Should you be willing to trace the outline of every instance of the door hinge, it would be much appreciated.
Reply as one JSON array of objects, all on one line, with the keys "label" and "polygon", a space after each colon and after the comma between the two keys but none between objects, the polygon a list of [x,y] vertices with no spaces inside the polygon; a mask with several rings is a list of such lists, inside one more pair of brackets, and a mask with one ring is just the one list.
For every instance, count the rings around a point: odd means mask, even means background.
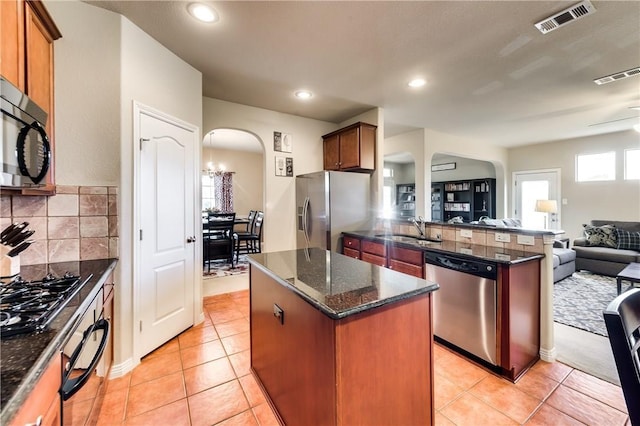
[{"label": "door hinge", "polygon": [[139,240],[142,240],[143,238],[143,232],[141,228],[139,231]]},{"label": "door hinge", "polygon": [[139,322],[139,331],[142,332],[143,325],[142,320]]},{"label": "door hinge", "polygon": [[151,140],[147,138],[140,138],[139,141],[139,149],[142,150],[143,146],[142,148],[143,142]]}]

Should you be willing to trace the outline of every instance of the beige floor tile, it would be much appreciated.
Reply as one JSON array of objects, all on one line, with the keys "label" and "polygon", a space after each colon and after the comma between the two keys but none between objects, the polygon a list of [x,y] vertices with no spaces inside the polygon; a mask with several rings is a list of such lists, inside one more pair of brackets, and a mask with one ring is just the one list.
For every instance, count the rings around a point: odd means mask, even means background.
[{"label": "beige floor tile", "polygon": [[541,401],[533,397],[526,394],[520,390],[512,383],[504,379],[489,375],[473,387],[470,392],[479,399],[521,424],[525,422],[536,410],[540,406]]},{"label": "beige floor tile", "polygon": [[579,370],[573,370],[564,381],[563,385],[567,386],[608,405],[627,414],[627,408],[622,390],[620,387],[595,377],[589,375]]},{"label": "beige floor tile", "polygon": [[190,368],[184,370],[185,383],[188,397],[194,394],[219,385],[235,379],[236,376],[230,363],[227,357],[224,357]]},{"label": "beige floor tile", "polygon": [[197,426],[212,425],[228,419],[250,408],[245,396],[237,379],[188,397],[189,399],[189,408],[193,425]]},{"label": "beige floor tile", "polygon": [[149,359],[144,358],[139,366],[136,367],[132,373],[131,382],[131,386],[132,386],[173,373],[181,371],[181,360],[179,352],[172,352],[155,356]]},{"label": "beige floor tile", "polygon": [[586,424],[593,425],[624,425],[628,415],[611,407],[584,394],[563,385],[560,385],[549,398],[547,402],[549,405],[570,416]]},{"label": "beige floor tile", "polygon": [[130,426],[169,425],[174,426],[188,426],[191,424],[187,399],[185,398],[149,411],[143,414],[136,416],[127,418],[125,425]]},{"label": "beige floor tile", "polygon": [[199,345],[189,347],[180,351],[182,362],[182,368],[186,369],[207,362],[226,356],[224,349],[219,339]]},{"label": "beige floor tile", "polygon": [[517,425],[517,423],[509,417],[488,405],[469,393],[466,393],[440,411],[440,412],[455,424],[459,426],[471,425],[469,426],[488,425],[494,426],[501,425]]},{"label": "beige floor tile", "polygon": [[126,418],[133,417],[171,403],[186,397],[183,374],[180,370],[180,372],[169,375],[150,381],[145,382],[130,388],[126,411]]}]

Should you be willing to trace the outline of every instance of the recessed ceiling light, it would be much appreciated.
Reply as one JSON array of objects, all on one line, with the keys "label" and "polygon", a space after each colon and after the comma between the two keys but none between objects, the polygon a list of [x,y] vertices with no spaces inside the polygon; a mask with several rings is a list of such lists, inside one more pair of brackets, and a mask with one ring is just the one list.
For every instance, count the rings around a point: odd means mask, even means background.
[{"label": "recessed ceiling light", "polygon": [[640,110],[640,106],[633,106],[628,108],[635,110]]},{"label": "recessed ceiling light", "polygon": [[211,7],[207,5],[200,3],[192,3],[188,5],[188,10],[191,15],[197,19],[203,22],[209,23],[218,22],[219,17],[215,10]]},{"label": "recessed ceiling light", "polygon": [[426,80],[419,78],[411,80],[408,84],[408,86],[414,88],[418,88],[423,86],[426,84]]},{"label": "recessed ceiling light", "polygon": [[310,91],[304,90],[299,90],[295,92],[295,96],[300,99],[308,99],[312,97],[312,93]]}]

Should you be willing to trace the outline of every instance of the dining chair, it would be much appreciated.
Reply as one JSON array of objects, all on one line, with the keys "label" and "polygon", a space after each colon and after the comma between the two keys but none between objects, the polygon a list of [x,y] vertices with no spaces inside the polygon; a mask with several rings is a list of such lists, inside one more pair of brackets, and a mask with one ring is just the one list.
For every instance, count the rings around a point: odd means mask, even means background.
[{"label": "dining chair", "polygon": [[261,253],[261,245],[262,227],[264,219],[264,213],[261,211],[257,211],[250,232],[246,233],[236,233],[236,257],[238,258],[241,253],[245,254],[252,253]]},{"label": "dining chair", "polygon": [[232,268],[235,267],[234,260],[234,251],[236,236],[233,230],[235,219],[235,213],[213,213],[208,216],[207,228],[203,231],[203,237],[204,257],[208,264],[208,273],[211,269],[211,260],[217,260],[224,259],[228,260]]},{"label": "dining chair", "polygon": [[603,313],[604,318],[611,346],[631,424],[635,426],[640,426],[640,289],[631,289],[616,297],[608,306]]}]

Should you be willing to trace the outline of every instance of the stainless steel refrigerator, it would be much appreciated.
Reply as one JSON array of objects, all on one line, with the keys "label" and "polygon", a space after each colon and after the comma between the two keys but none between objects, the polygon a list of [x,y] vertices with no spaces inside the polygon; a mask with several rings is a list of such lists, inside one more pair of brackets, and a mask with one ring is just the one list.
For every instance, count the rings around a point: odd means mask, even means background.
[{"label": "stainless steel refrigerator", "polygon": [[297,248],[317,247],[341,253],[341,233],[345,231],[365,230],[371,228],[370,178],[369,174],[331,171],[322,171],[296,176]]}]

